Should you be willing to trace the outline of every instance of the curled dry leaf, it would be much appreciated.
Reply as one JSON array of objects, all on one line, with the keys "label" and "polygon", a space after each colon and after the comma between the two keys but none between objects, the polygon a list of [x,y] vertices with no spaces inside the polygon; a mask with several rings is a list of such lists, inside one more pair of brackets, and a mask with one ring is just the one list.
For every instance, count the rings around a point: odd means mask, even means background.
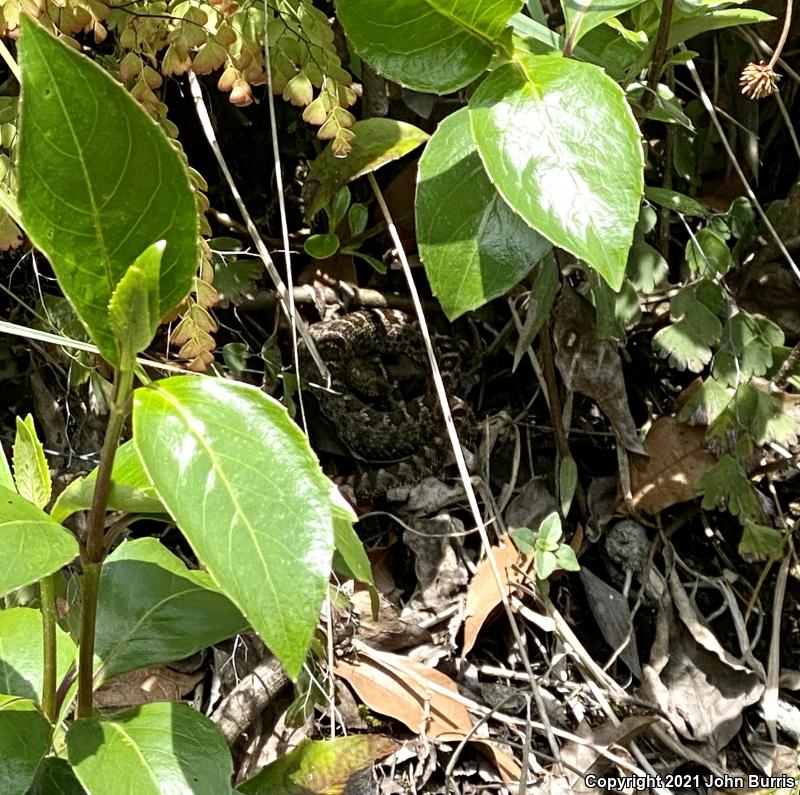
[{"label": "curled dry leaf", "polygon": [[[479,632],[490,615],[502,602],[501,596],[488,558],[484,558],[477,570],[468,588],[465,611],[464,638],[461,656],[465,657],[474,646]],[[523,558],[510,539],[506,537],[504,546],[493,546],[492,551],[506,592],[510,593],[521,580],[532,564],[533,555]]]},{"label": "curled dry leaf", "polygon": [[672,417],[662,417],[653,422],[643,446],[649,457],[634,457],[631,462],[631,477],[632,505],[643,513],[656,514],[676,504],[692,500],[696,497],[695,484],[702,474],[714,465],[716,460],[706,447],[704,429],[687,425]]},{"label": "curled dry leaf", "polygon": [[569,287],[565,285],[555,311],[555,322],[553,328],[553,337],[557,347],[556,364],[568,389],[585,395],[596,402],[613,427],[622,445],[632,452],[645,453],[636,431],[636,427],[628,405],[621,359],[618,349],[613,343],[599,338],[593,310],[589,303]]},{"label": "curled dry leaf", "polygon": [[[402,656],[390,653],[372,651],[362,646],[358,661],[337,660],[334,673],[348,682],[365,704],[376,712],[389,716],[401,722],[414,732],[423,733],[432,739],[446,740],[461,740],[473,728],[473,720],[453,680],[438,670],[427,667]],[[515,760],[495,744],[477,735],[471,741],[491,754],[504,781],[519,780],[520,769]]]}]

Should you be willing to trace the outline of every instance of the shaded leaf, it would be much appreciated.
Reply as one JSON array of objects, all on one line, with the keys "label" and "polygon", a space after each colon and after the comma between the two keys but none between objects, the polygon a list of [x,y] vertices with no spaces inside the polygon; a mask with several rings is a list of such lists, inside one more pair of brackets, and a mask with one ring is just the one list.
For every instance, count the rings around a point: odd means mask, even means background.
[{"label": "shaded leaf", "polygon": [[725,240],[711,228],[705,228],[696,233],[689,241],[686,248],[686,261],[689,267],[695,275],[712,278],[718,275],[724,275],[733,265],[733,258]]},{"label": "shaded leaf", "polygon": [[705,218],[710,217],[711,211],[698,201],[682,193],[666,188],[647,186],[645,190],[645,197],[655,204],[675,211],[683,215]]},{"label": "shaded leaf", "polygon": [[[0,610],[0,693],[22,697],[40,703],[42,696],[43,624],[41,611],[23,606]],[[57,625],[56,630],[56,680],[61,682],[76,659],[76,646],[72,638]]]},{"label": "shaded leaf", "polygon": [[492,44],[502,33],[511,16],[521,9],[522,0],[396,0],[390,3],[376,3],[371,0],[338,0],[337,15],[350,41],[361,57],[390,80],[417,91],[446,94],[465,86],[476,78],[488,67],[494,51]]},{"label": "shaded leaf", "polygon": [[[154,487],[150,484],[132,441],[121,444],[117,450],[113,466],[111,478],[112,482],[108,502],[109,510],[137,513],[162,513],[166,511]],[[86,476],[72,481],[56,500],[51,512],[52,518],[60,522],[77,511],[85,510],[91,507],[97,473],[97,467]]]},{"label": "shaded leaf", "polygon": [[34,781],[26,795],[87,795],[85,791],[78,781],[69,763],[64,759],[50,756],[43,759],[37,770]]},{"label": "shaded leaf", "polygon": [[516,284],[551,247],[550,243],[536,232],[505,203],[486,175],[471,132],[468,109],[463,108],[441,122],[421,157],[415,207],[418,245],[431,287],[450,320],[501,295]]},{"label": "shaded leaf", "polygon": [[202,649],[246,630],[248,625],[237,609],[220,591],[206,572],[190,569],[153,537],[124,541],[107,559],[102,571],[99,589],[95,653],[102,662],[102,678],[108,679],[121,673],[150,665],[182,659]]},{"label": "shaded leaf", "polygon": [[645,0],[602,0],[598,2],[594,0],[562,0],[561,4],[566,22],[566,30],[570,40],[576,43],[589,31],[641,4]]},{"label": "shaded leaf", "polygon": [[759,519],[762,514],[759,500],[754,487],[750,482],[740,462],[730,455],[725,455],[699,479],[697,486],[698,493],[703,495],[702,508],[707,509],[727,509],[731,514],[744,518]]},{"label": "shaded leaf", "polygon": [[233,766],[228,748],[221,734],[211,721],[187,705],[161,702],[141,706],[102,720],[94,717],[78,719],[70,728],[66,737],[68,757],[79,780],[91,795],[119,792],[120,782],[135,782],[137,795],[162,795],[168,782],[170,795],[224,795],[230,792]]},{"label": "shaded leaf", "polygon": [[714,359],[713,372],[714,378],[724,385],[735,386],[747,381],[753,376],[762,376],[767,373],[773,362],[773,347],[783,345],[785,335],[776,324],[766,318],[752,315],[746,312],[738,312],[726,325],[722,333],[720,349]]},{"label": "shaded leaf", "polygon": [[658,331],[653,338],[653,346],[663,358],[669,358],[670,364],[678,370],[688,369],[693,372],[700,372],[712,359],[712,347],[719,339],[723,328],[718,316],[723,311],[723,298],[719,287],[708,279],[685,287],[671,300],[670,313],[673,321],[671,325]]},{"label": "shaded leaf", "polygon": [[780,531],[772,527],[758,524],[750,520],[746,520],[743,524],[743,531],[738,550],[739,554],[748,562],[780,560],[786,552],[786,536]]},{"label": "shaded leaf", "polygon": [[38,766],[50,746],[51,729],[48,722],[31,701],[13,696],[0,695],[0,795],[19,795],[26,792],[34,777]]}]

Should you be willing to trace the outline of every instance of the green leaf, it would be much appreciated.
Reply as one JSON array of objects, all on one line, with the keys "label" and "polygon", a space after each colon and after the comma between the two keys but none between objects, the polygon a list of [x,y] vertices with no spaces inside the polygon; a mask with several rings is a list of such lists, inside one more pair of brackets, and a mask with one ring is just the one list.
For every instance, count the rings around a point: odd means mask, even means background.
[{"label": "green leaf", "polygon": [[530,528],[516,528],[511,530],[511,537],[520,552],[524,555],[529,555],[533,553],[536,547],[536,536]]},{"label": "green leaf", "polygon": [[742,536],[737,551],[747,562],[777,560],[782,558],[786,550],[786,538],[784,534],[775,528],[758,524],[747,519],[744,523]]},{"label": "green leaf", "polygon": [[671,301],[670,311],[673,323],[655,334],[653,338],[653,346],[663,358],[669,357],[670,364],[678,370],[688,369],[693,372],[699,372],[711,361],[712,353],[711,347],[718,341],[723,328],[718,316],[724,308],[722,293],[717,285],[707,279],[696,284],[686,285]]},{"label": "green leaf", "polygon": [[780,327],[766,318],[741,311],[726,324],[722,333],[720,350],[714,358],[713,375],[723,385],[735,386],[747,381],[754,376],[764,376],[773,364],[773,346],[781,346],[784,341],[784,335]]},{"label": "green leaf", "polygon": [[619,16],[641,3],[645,0],[561,0],[561,5],[565,16],[567,36],[576,44],[586,33],[611,19]]},{"label": "green leaf", "polygon": [[647,186],[645,189],[645,197],[650,201],[658,205],[672,210],[683,215],[705,218],[711,217],[711,211],[694,199],[683,194],[670,189]]},{"label": "green leaf", "polygon": [[69,728],[66,739],[69,760],[78,778],[90,795],[102,795],[119,792],[122,785],[135,787],[136,795],[160,795],[167,791],[172,795],[225,795],[231,792],[232,762],[228,748],[216,725],[189,706],[180,703],[156,702],[131,709],[104,720],[92,717],[78,720]]},{"label": "green leaf", "polygon": [[[254,777],[240,785],[238,790],[245,795],[299,795],[303,793],[342,793],[349,790],[347,784],[352,775],[369,767],[378,759],[391,753],[398,745],[390,738],[373,734],[337,738],[324,741],[303,740],[299,746],[267,766]],[[307,789],[312,784],[313,790]]]},{"label": "green leaf", "polygon": [[757,495],[740,462],[730,455],[725,455],[701,476],[697,484],[698,493],[703,496],[702,505],[704,509],[727,509],[731,514],[745,518],[759,519],[762,513]]},{"label": "green leaf", "polygon": [[552,512],[544,518],[540,524],[537,534],[538,538],[542,539],[548,542],[557,544],[560,541],[562,533],[562,528],[560,516],[556,512]]},{"label": "green leaf", "polygon": [[198,216],[186,166],[165,135],[132,96],[102,68],[54,37],[26,15],[23,19],[19,58],[22,73],[19,157],[19,202],[27,235],[49,258],[61,287],[106,359],[116,363],[117,347],[109,324],[108,305],[115,286],[129,267],[146,248],[161,239],[167,240],[160,271],[159,311],[162,316],[183,298],[190,288],[198,258]]},{"label": "green leaf", "polygon": [[670,29],[667,48],[671,49],[676,46],[706,32],[744,25],[773,21],[775,17],[761,11],[742,8],[744,9],[723,9],[682,19],[674,19]]},{"label": "green leaf", "polygon": [[325,259],[332,256],[339,250],[340,242],[339,237],[335,234],[316,234],[310,236],[304,243],[304,252],[314,259]]},{"label": "green leaf", "polygon": [[486,175],[470,129],[469,111],[465,108],[449,116],[441,123],[425,149],[420,162],[415,210],[419,250],[433,292],[439,300],[446,315],[451,320],[501,295],[516,284],[551,247],[550,243],[535,231],[505,203]]},{"label": "green leaf", "polygon": [[559,495],[561,511],[566,517],[574,495],[578,477],[577,465],[571,455],[567,455],[561,462],[559,472]]},{"label": "green leaf", "polygon": [[345,30],[349,41],[361,57],[388,79],[421,92],[445,94],[466,86],[488,68],[494,51],[493,42],[500,37],[511,16],[520,10],[523,0],[395,0],[385,3],[377,3],[372,0],[338,0],[337,16]]},{"label": "green leaf", "polygon": [[51,478],[44,451],[35,429],[33,417],[29,413],[24,420],[16,417],[16,434],[13,450],[13,457],[14,475],[17,493],[38,507],[43,508],[47,505],[50,499],[52,488]]},{"label": "green leaf", "polygon": [[718,274],[723,275],[734,265],[730,250],[725,240],[710,228],[706,228],[699,231],[688,243],[686,249],[686,261],[692,271],[696,275],[712,278]]},{"label": "green leaf", "polygon": [[303,662],[316,625],[331,566],[333,534],[330,482],[325,478],[305,436],[290,419],[284,407],[254,387],[213,378],[177,376],[135,391],[133,410],[134,441],[149,479],[207,570],[284,665],[289,675],[295,678]]},{"label": "green leaf", "polygon": [[616,291],[621,287],[643,191],[643,158],[639,131],[622,89],[599,68],[555,55],[522,57],[516,62],[499,67],[479,86],[469,103],[473,135],[488,175],[509,206],[550,241],[591,264]]},{"label": "green leaf", "polygon": [[635,240],[629,252],[629,257],[626,271],[628,280],[634,289],[647,294],[652,293],[658,285],[667,278],[669,271],[669,265],[659,251],[643,240]]},{"label": "green leaf", "polygon": [[566,571],[580,571],[580,565],[573,549],[568,544],[561,544],[555,554],[555,558],[559,566]]},{"label": "green leaf", "polygon": [[3,562],[0,572],[0,596],[30,583],[36,582],[43,577],[56,571],[76,558],[79,551],[77,542],[71,533],[38,508],[15,492],[0,486],[0,558]]},{"label": "green leaf", "polygon": [[99,589],[95,653],[102,662],[102,677],[106,679],[138,668],[185,658],[209,646],[247,630],[247,622],[206,572],[188,569],[185,564],[153,537],[123,542],[108,558],[103,568]]},{"label": "green leaf", "polygon": [[0,795],[19,795],[26,792],[36,773],[37,767],[49,748],[51,728],[48,722],[31,701],[13,696],[0,695]]},{"label": "green leaf", "polygon": [[[166,513],[165,509],[156,491],[149,481],[132,442],[126,442],[117,449],[112,471],[112,483],[108,501],[108,510],[134,513]],[[70,483],[57,499],[51,512],[52,518],[61,523],[74,512],[91,508],[97,473],[96,467],[91,473]]]},{"label": "green leaf", "polygon": [[159,273],[166,242],[162,240],[153,244],[143,251],[126,271],[114,289],[109,304],[109,323],[117,343],[118,361],[124,369],[132,369],[135,363],[135,356],[148,347],[154,336],[162,315],[159,308]]},{"label": "green leaf", "polygon": [[327,209],[329,217],[329,231],[333,233],[343,219],[350,205],[351,195],[349,188],[345,185],[335,195]]},{"label": "green leaf", "polygon": [[779,395],[770,393],[768,387],[758,388],[756,381],[742,383],[736,390],[732,399],[710,426],[707,434],[709,441],[714,442],[718,449],[728,449],[734,446],[742,432],[746,432],[755,444],[760,446],[773,442],[784,445],[793,445],[800,429],[800,421],[787,411],[788,405],[784,403]]},{"label": "green leaf", "polygon": [[589,280],[592,300],[596,309],[598,334],[601,339],[616,339],[625,340],[625,329],[634,327],[641,317],[641,308],[638,296],[631,283],[626,278],[619,291],[615,292],[596,272],[592,272]]},{"label": "green leaf", "polygon": [[333,504],[332,511],[334,528],[335,552],[333,568],[369,585],[374,585],[373,575],[370,562],[363,545],[354,529],[353,524],[357,518],[351,507],[344,500],[337,488],[333,488],[331,499]]},{"label": "green leaf", "polygon": [[537,549],[534,560],[537,577],[542,580],[546,580],[555,570],[557,566],[556,558],[553,552],[540,549]]},{"label": "green leaf", "polygon": [[733,393],[725,388],[710,376],[703,383],[701,387],[694,392],[680,412],[679,419],[691,425],[709,426],[716,419],[729,403]]},{"label": "green leaf", "polygon": [[[40,703],[42,696],[43,624],[41,611],[21,606],[0,611],[0,693],[22,697]],[[56,625],[57,647],[57,681],[61,681],[75,660],[76,647],[71,637]]]},{"label": "green leaf", "polygon": [[339,190],[348,183],[364,175],[375,171],[385,164],[400,158],[417,148],[429,138],[428,134],[411,124],[386,118],[370,118],[355,123],[352,128],[356,136],[352,143],[352,150],[346,158],[336,158],[329,145],[311,164],[305,186],[306,215],[310,219],[331,202]]},{"label": "green leaf", "polygon": [[37,770],[34,781],[26,795],[87,795],[85,791],[78,781],[69,763],[64,759],[50,756],[43,759]]},{"label": "green leaf", "polygon": [[348,213],[348,223],[351,236],[356,237],[362,234],[366,229],[369,217],[369,211],[366,205],[361,203],[355,203],[350,206]]},{"label": "green leaf", "polygon": [[0,486],[16,492],[16,486],[12,475],[10,466],[4,450],[1,443],[0,446]]}]

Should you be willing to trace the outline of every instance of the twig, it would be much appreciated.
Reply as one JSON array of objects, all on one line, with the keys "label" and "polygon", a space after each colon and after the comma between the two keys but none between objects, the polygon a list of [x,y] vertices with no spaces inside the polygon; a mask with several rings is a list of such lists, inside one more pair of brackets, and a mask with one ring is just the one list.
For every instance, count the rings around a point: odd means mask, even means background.
[{"label": "twig", "polygon": [[674,0],[663,0],[662,5],[659,26],[646,88],[641,105],[643,118],[649,112],[655,101],[657,88],[667,56],[667,48],[672,19],[673,6]]}]

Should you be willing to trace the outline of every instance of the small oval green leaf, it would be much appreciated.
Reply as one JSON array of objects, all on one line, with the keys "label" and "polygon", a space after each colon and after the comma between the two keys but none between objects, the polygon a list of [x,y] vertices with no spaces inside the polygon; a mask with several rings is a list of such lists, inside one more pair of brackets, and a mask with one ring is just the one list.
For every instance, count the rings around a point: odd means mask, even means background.
[{"label": "small oval green leaf", "polygon": [[304,242],[304,249],[307,254],[315,259],[321,260],[332,256],[339,250],[340,242],[339,237],[335,234],[316,234],[311,236]]}]

